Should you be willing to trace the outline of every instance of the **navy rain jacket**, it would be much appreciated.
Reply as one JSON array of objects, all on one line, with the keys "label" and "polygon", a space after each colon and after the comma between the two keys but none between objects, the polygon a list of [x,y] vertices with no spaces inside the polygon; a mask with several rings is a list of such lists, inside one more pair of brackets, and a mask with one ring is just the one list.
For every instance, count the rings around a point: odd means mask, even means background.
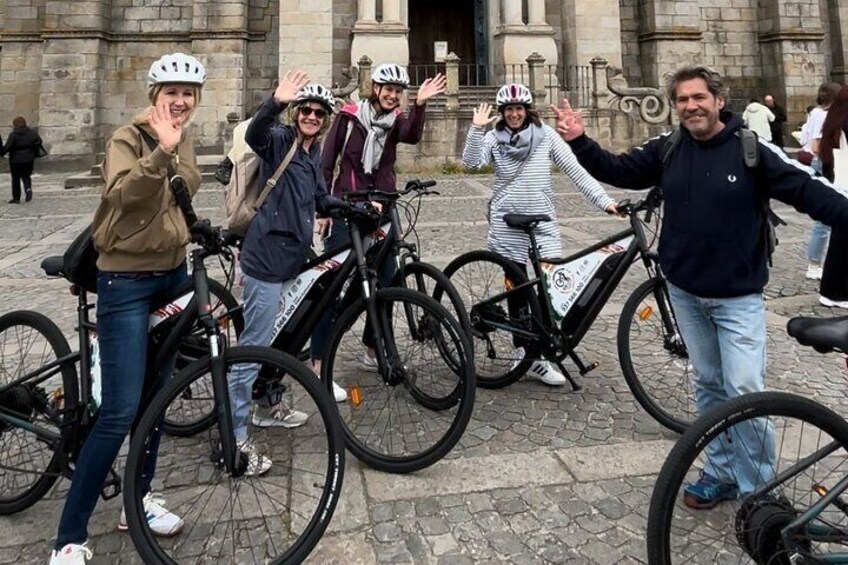
[{"label": "navy rain jacket", "polygon": [[[323,214],[334,199],[328,195],[320,161],[320,145],[313,141],[308,153],[299,146],[291,161],[248,228],[241,251],[241,267],[247,275],[266,282],[279,283],[292,278],[298,274],[312,243],[313,222],[316,211]],[[296,127],[279,125],[275,119],[287,106],[276,103],[272,95],[261,105],[245,134],[246,143],[261,157],[259,179],[263,188],[296,140]]]},{"label": "navy rain jacket", "polygon": [[832,185],[766,141],[759,140],[760,159],[756,170],[745,166],[740,138],[735,134],[743,125],[740,116],[728,113],[724,120],[727,127],[708,141],[697,141],[683,128],[680,143],[663,169],[662,151],[669,133],[652,139],[624,154],[616,155],[606,151],[585,135],[573,140],[570,145],[581,165],[600,181],[623,188],[644,189],[657,185],[663,186],[664,214],[658,249],[661,267],[671,283],[696,296],[711,298],[735,297],[761,292],[768,280],[767,253],[763,233],[762,193],[790,205],[827,225],[848,225],[848,199]]}]

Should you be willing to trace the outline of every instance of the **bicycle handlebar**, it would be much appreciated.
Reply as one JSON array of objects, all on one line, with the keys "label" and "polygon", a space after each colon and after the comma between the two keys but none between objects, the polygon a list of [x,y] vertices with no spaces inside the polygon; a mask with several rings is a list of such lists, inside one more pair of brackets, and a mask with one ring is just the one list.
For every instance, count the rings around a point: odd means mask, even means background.
[{"label": "bicycle handlebar", "polygon": [[221,253],[227,247],[236,245],[242,240],[240,236],[229,231],[220,226],[212,226],[210,220],[206,219],[196,221],[190,228],[190,236],[191,242],[199,245],[209,252],[215,254]]}]

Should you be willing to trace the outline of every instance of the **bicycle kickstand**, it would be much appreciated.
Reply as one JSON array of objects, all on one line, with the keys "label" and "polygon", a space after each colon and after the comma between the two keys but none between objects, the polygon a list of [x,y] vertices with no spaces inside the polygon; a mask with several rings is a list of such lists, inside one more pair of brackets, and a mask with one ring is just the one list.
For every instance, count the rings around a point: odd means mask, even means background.
[{"label": "bicycle kickstand", "polygon": [[582,386],[578,384],[575,380],[565,368],[561,361],[554,361],[559,369],[566,378],[571,385],[572,391],[576,392],[581,390]]}]

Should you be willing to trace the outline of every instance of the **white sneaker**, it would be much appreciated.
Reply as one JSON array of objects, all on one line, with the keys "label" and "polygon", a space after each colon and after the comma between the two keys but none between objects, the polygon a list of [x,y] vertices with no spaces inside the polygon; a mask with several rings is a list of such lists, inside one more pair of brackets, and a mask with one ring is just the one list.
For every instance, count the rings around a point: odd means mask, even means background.
[{"label": "white sneaker", "polygon": [[244,476],[260,476],[268,472],[272,466],[272,462],[270,458],[264,455],[258,453],[253,442],[249,439],[237,443],[237,448],[248,456],[248,465]]},{"label": "white sneaker", "polygon": [[92,558],[92,551],[86,547],[87,542],[80,544],[66,544],[60,551],[53,550],[50,558],[49,565],[86,565],[87,560]]},{"label": "white sneaker", "polygon": [[379,369],[378,361],[376,357],[370,357],[366,352],[361,360],[360,367],[368,371],[372,371],[377,372]]},{"label": "white sneaker", "polygon": [[807,279],[816,280],[821,280],[823,271],[823,266],[819,265],[810,264],[807,269],[805,276]]},{"label": "white sneaker", "polygon": [[[161,497],[157,497],[151,492],[144,497],[143,501],[146,518],[151,531],[155,535],[163,537],[169,537],[177,535],[184,528],[184,522],[180,517],[169,511],[163,506],[165,502]],[[127,531],[128,527],[125,510],[122,510],[118,526],[118,530],[123,531]]]},{"label": "white sneaker", "polygon": [[835,307],[839,308],[848,309],[848,301],[835,301],[828,298],[824,296],[819,296],[819,303],[827,307]]},{"label": "white sneaker", "polygon": [[267,410],[267,416],[260,415],[260,409],[257,405],[252,417],[252,425],[262,428],[273,427],[295,428],[304,425],[310,416],[300,411],[291,409],[287,404],[285,400],[281,400],[281,402],[273,406]]},{"label": "white sneaker", "polygon": [[537,360],[531,365],[526,374],[527,378],[538,380],[550,386],[562,386],[567,382],[566,377],[553,368],[551,362]]},{"label": "white sneaker", "polygon": [[333,392],[334,398],[337,403],[341,403],[346,401],[348,397],[348,394],[346,390],[334,382],[333,383]]}]

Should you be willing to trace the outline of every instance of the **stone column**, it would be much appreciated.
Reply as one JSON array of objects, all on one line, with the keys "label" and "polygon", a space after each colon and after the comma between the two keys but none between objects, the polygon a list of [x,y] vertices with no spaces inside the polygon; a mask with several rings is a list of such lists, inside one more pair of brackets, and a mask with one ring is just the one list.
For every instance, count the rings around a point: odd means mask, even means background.
[{"label": "stone column", "polygon": [[522,0],[502,0],[501,8],[501,24],[496,28],[492,45],[495,63],[505,70],[505,77],[501,70],[495,80],[502,82],[515,81],[528,82],[529,78],[527,59],[534,52],[543,58],[547,65],[556,65],[558,61],[559,51],[555,41],[554,29],[544,21],[544,1],[530,0],[531,25],[525,25],[522,20]]},{"label": "stone column", "polygon": [[382,19],[384,24],[397,24],[402,22],[401,17],[401,0],[383,0],[383,6]]},{"label": "stone column", "polygon": [[407,65],[409,61],[408,30],[407,26],[402,20],[402,3],[408,0],[383,0],[383,15],[382,22],[376,22],[374,14],[376,0],[358,0],[358,18],[351,31],[353,35],[351,46],[351,64],[355,65],[362,56],[369,56],[375,66],[383,63],[390,62]]},{"label": "stone column", "polygon": [[279,67],[281,71],[297,68],[306,70],[312,80],[328,86],[332,84],[333,62],[333,0],[279,0],[280,17],[279,38]]},{"label": "stone column", "polygon": [[[703,60],[701,39],[700,0],[646,0],[640,7],[640,17],[641,25],[639,31],[640,55],[643,85],[663,85],[665,74],[679,68],[682,63]],[[705,50],[721,50],[723,41],[706,45]],[[612,66],[621,66],[614,60],[610,60]]]},{"label": "stone column", "polygon": [[618,0],[564,0],[562,4],[562,20],[564,64],[571,66],[587,66],[593,57],[604,57],[611,65],[620,66],[622,59],[621,49],[620,12]]},{"label": "stone column", "polygon": [[501,23],[505,26],[523,26],[522,15],[522,0],[502,0]]},{"label": "stone column", "polygon": [[843,31],[848,24],[848,0],[831,0],[828,8],[834,12],[829,14],[827,19],[831,22],[830,38],[832,43],[831,48],[833,55],[833,67],[831,73],[831,79],[842,84],[848,84],[848,34]]},{"label": "stone column", "polygon": [[367,23],[368,24],[376,24],[376,0],[358,0],[357,7],[357,16],[356,25]]},{"label": "stone column", "polygon": [[780,104],[785,104],[789,124],[803,120],[805,107],[815,99],[819,85],[830,78],[827,73],[823,41],[826,32],[821,27],[820,3],[816,0],[774,0],[758,9],[758,38],[762,60],[761,64],[766,81],[767,88],[771,90]]},{"label": "stone column", "polygon": [[547,24],[546,15],[545,0],[528,0],[528,25],[532,26],[539,25],[543,25]]},{"label": "stone column", "polygon": [[41,62],[41,85],[39,99],[38,131],[50,150],[49,160],[52,167],[66,169],[93,165],[94,156],[103,150],[105,129],[102,125],[102,100],[101,87],[108,48],[107,39],[110,11],[108,4],[97,0],[49,0],[44,4],[45,16],[42,36],[44,47]]},{"label": "stone column", "polygon": [[201,107],[194,122],[198,145],[225,153],[231,143],[228,138],[227,123],[231,114],[243,120],[248,103],[246,99],[249,0],[194,0],[192,12],[191,52],[203,62],[207,70],[207,80]]},{"label": "stone column", "polygon": [[445,59],[446,73],[446,87],[445,94],[447,99],[445,108],[449,111],[457,111],[459,108],[459,68],[460,58],[454,52],[450,52]]}]

